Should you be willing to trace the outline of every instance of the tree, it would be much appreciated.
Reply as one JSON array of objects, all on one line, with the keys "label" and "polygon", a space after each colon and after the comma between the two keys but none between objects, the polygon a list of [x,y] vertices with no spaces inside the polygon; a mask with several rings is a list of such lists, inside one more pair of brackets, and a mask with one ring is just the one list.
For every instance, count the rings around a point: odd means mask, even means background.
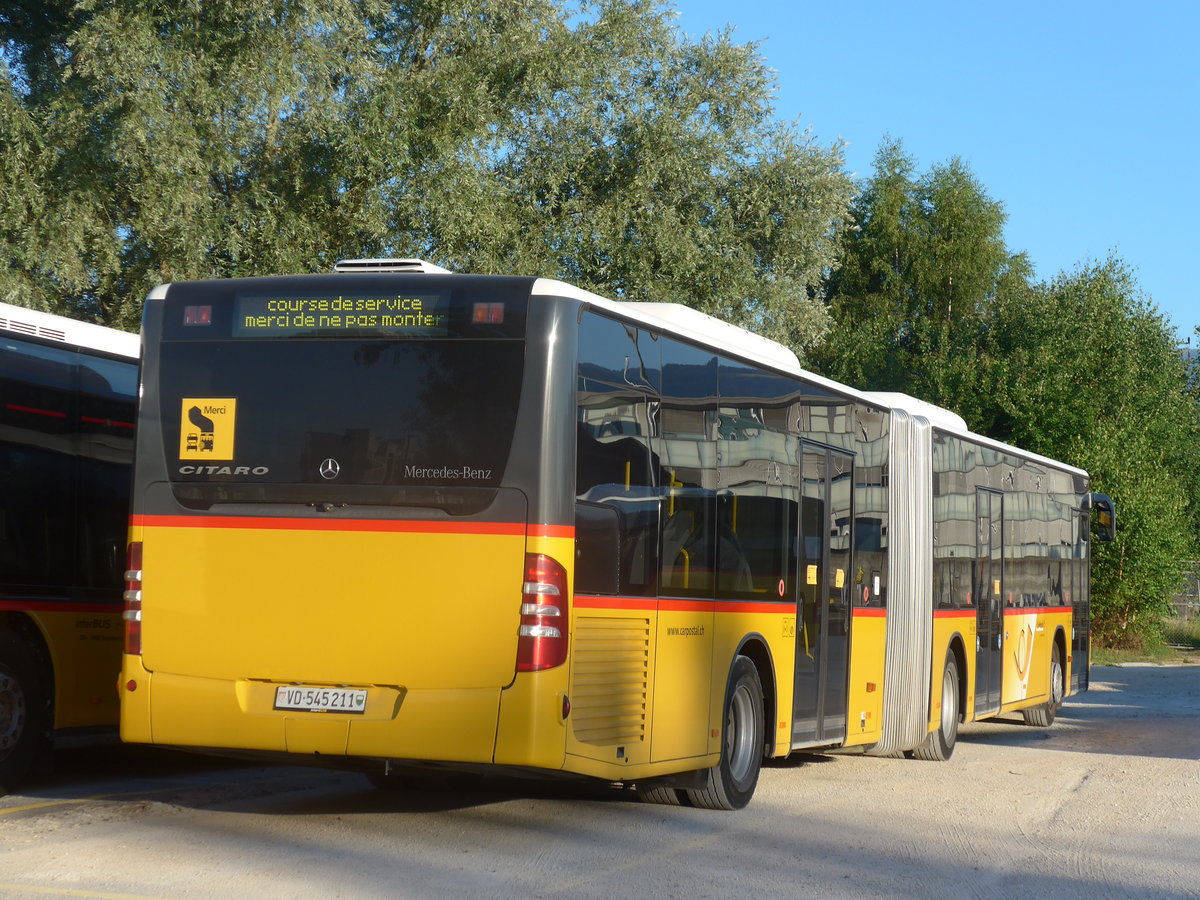
[{"label": "tree", "polygon": [[7,66],[0,62],[0,255],[14,262],[0,271],[0,300],[8,302],[23,300],[29,307],[46,309],[47,303],[35,282],[39,262],[29,257],[29,232],[44,203],[39,176],[39,163],[42,152],[34,124],[18,98]]},{"label": "tree", "polygon": [[1140,291],[1127,267],[1116,258],[1035,284],[1026,257],[1009,252],[1002,239],[1004,213],[958,159],[920,175],[898,142],[884,142],[876,156],[876,170],[852,203],[857,229],[844,235],[844,266],[827,280],[827,298],[834,321],[828,341],[813,355],[825,374],[864,388],[905,392],[957,411],[975,431],[1089,470],[1094,488],[1118,500],[1119,538],[1111,545],[1096,545],[1093,588],[1094,629],[1098,640],[1109,645],[1134,644],[1153,638],[1179,580],[1179,560],[1195,558],[1200,521],[1200,393],[1189,382],[1170,328]]},{"label": "tree", "polygon": [[[818,298],[822,274],[836,263],[838,232],[844,224],[852,186],[841,170],[840,147],[819,148],[810,135],[774,121],[769,103],[771,76],[753,45],[734,46],[727,33],[692,43],[683,41],[655,3],[600,3],[598,15],[571,35],[577,69],[519,118],[511,141],[503,142],[498,170],[519,229],[499,254],[500,267],[558,273],[583,286],[628,299],[681,302],[793,345],[801,353],[820,338],[828,321]],[[522,235],[541,235],[532,244]]]},{"label": "tree", "polygon": [[176,4],[62,0],[52,5],[20,4],[0,19],[17,100],[47,147],[46,170],[36,178],[48,204],[22,245],[28,257],[51,245],[71,250],[44,263],[49,303],[105,322],[133,324],[147,289],[166,280],[328,269],[342,255],[425,255],[456,269],[564,277],[620,298],[684,301],[805,347],[819,339],[827,318],[817,299],[821,275],[834,262],[851,190],[837,146],[825,148],[770,115],[771,76],[754,45],[736,46],[726,34],[691,42],[670,24],[670,7],[656,0],[407,0],[190,0]]},{"label": "tree", "polygon": [[1180,561],[1195,558],[1200,522],[1200,394],[1189,383],[1185,364],[1168,323],[1139,290],[1126,264],[1112,257],[1104,263],[1081,267],[1019,296],[1000,299],[989,312],[987,356],[994,360],[991,435],[1040,453],[1067,460],[1089,471],[1095,487],[1117,499],[1119,529],[1113,545],[1095,544],[1093,611],[1096,639],[1111,646],[1137,644],[1154,637],[1167,610],[1168,597],[1179,587]]},{"label": "tree", "polygon": [[1003,240],[1004,214],[1002,204],[990,198],[962,160],[955,158],[920,175],[899,141],[884,140],[875,157],[875,174],[863,183],[851,207],[856,228],[843,236],[843,266],[828,278],[826,296],[834,322],[830,337],[815,357],[820,368],[830,376],[864,388],[901,391],[959,410],[970,421],[981,387],[982,361],[979,357],[980,330],[990,304],[1003,290],[1021,290],[1031,271],[1025,255],[1009,253]]}]

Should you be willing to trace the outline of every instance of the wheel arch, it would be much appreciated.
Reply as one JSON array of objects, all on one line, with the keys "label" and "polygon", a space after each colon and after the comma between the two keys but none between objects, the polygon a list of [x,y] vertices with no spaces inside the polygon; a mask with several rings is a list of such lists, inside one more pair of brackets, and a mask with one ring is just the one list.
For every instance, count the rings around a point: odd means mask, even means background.
[{"label": "wheel arch", "polygon": [[22,640],[32,655],[40,677],[47,686],[47,695],[49,706],[50,720],[53,723],[57,685],[54,662],[46,635],[41,623],[27,613],[14,611],[0,612],[0,629],[9,631]]},{"label": "wheel arch", "polygon": [[[764,742],[767,747],[774,748],[776,742],[774,725],[778,711],[778,688],[773,660],[769,645],[761,634],[752,633],[743,637],[734,655],[734,659],[738,656],[746,656],[757,670],[763,694],[763,716]],[[730,672],[727,676],[726,690],[728,690],[728,680],[732,672],[733,660],[730,659]]]}]

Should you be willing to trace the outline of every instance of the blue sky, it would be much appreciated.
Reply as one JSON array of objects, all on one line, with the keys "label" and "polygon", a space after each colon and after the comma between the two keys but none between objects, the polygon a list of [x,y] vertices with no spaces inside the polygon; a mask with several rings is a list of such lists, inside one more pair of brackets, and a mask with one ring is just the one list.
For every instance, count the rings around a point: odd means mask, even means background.
[{"label": "blue sky", "polygon": [[964,160],[992,198],[1003,202],[1008,218],[1004,237],[1011,251],[1027,251],[1041,280],[1114,253],[1132,267],[1141,288],[1186,338],[1200,325],[1200,46],[1200,3],[1189,0],[1128,2],[1063,0],[1010,0],[1004,4],[937,0],[858,0],[851,2],[675,0],[678,25],[693,38],[732,25],[737,42],[761,41],[759,51],[777,75],[776,115],[810,128],[822,144],[845,139],[848,172],[869,176],[875,151],[885,134],[902,140],[921,172],[956,155]]}]

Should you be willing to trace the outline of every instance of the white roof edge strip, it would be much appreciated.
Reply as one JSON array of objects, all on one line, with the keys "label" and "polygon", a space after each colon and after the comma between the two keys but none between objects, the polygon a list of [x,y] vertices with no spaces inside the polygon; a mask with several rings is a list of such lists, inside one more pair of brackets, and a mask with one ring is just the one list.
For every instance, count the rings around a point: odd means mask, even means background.
[{"label": "white roof edge strip", "polygon": [[140,340],[137,334],[122,331],[57,315],[0,302],[0,333],[7,332],[49,340],[135,359],[140,355]]}]

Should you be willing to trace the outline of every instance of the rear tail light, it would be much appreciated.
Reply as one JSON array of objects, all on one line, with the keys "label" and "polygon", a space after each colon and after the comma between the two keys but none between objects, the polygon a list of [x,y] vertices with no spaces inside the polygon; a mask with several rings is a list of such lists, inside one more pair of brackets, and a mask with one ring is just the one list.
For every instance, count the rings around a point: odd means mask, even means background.
[{"label": "rear tail light", "polygon": [[142,550],[143,546],[141,542],[132,542],[128,545],[127,558],[127,569],[125,573],[124,609],[123,618],[125,625],[124,653],[130,655],[141,655],[142,578]]},{"label": "rear tail light", "polygon": [[540,671],[561,665],[566,661],[568,640],[568,606],[567,573],[563,566],[552,558],[541,554],[527,554],[525,560],[525,577],[523,585],[518,644],[517,671],[524,672]]}]

